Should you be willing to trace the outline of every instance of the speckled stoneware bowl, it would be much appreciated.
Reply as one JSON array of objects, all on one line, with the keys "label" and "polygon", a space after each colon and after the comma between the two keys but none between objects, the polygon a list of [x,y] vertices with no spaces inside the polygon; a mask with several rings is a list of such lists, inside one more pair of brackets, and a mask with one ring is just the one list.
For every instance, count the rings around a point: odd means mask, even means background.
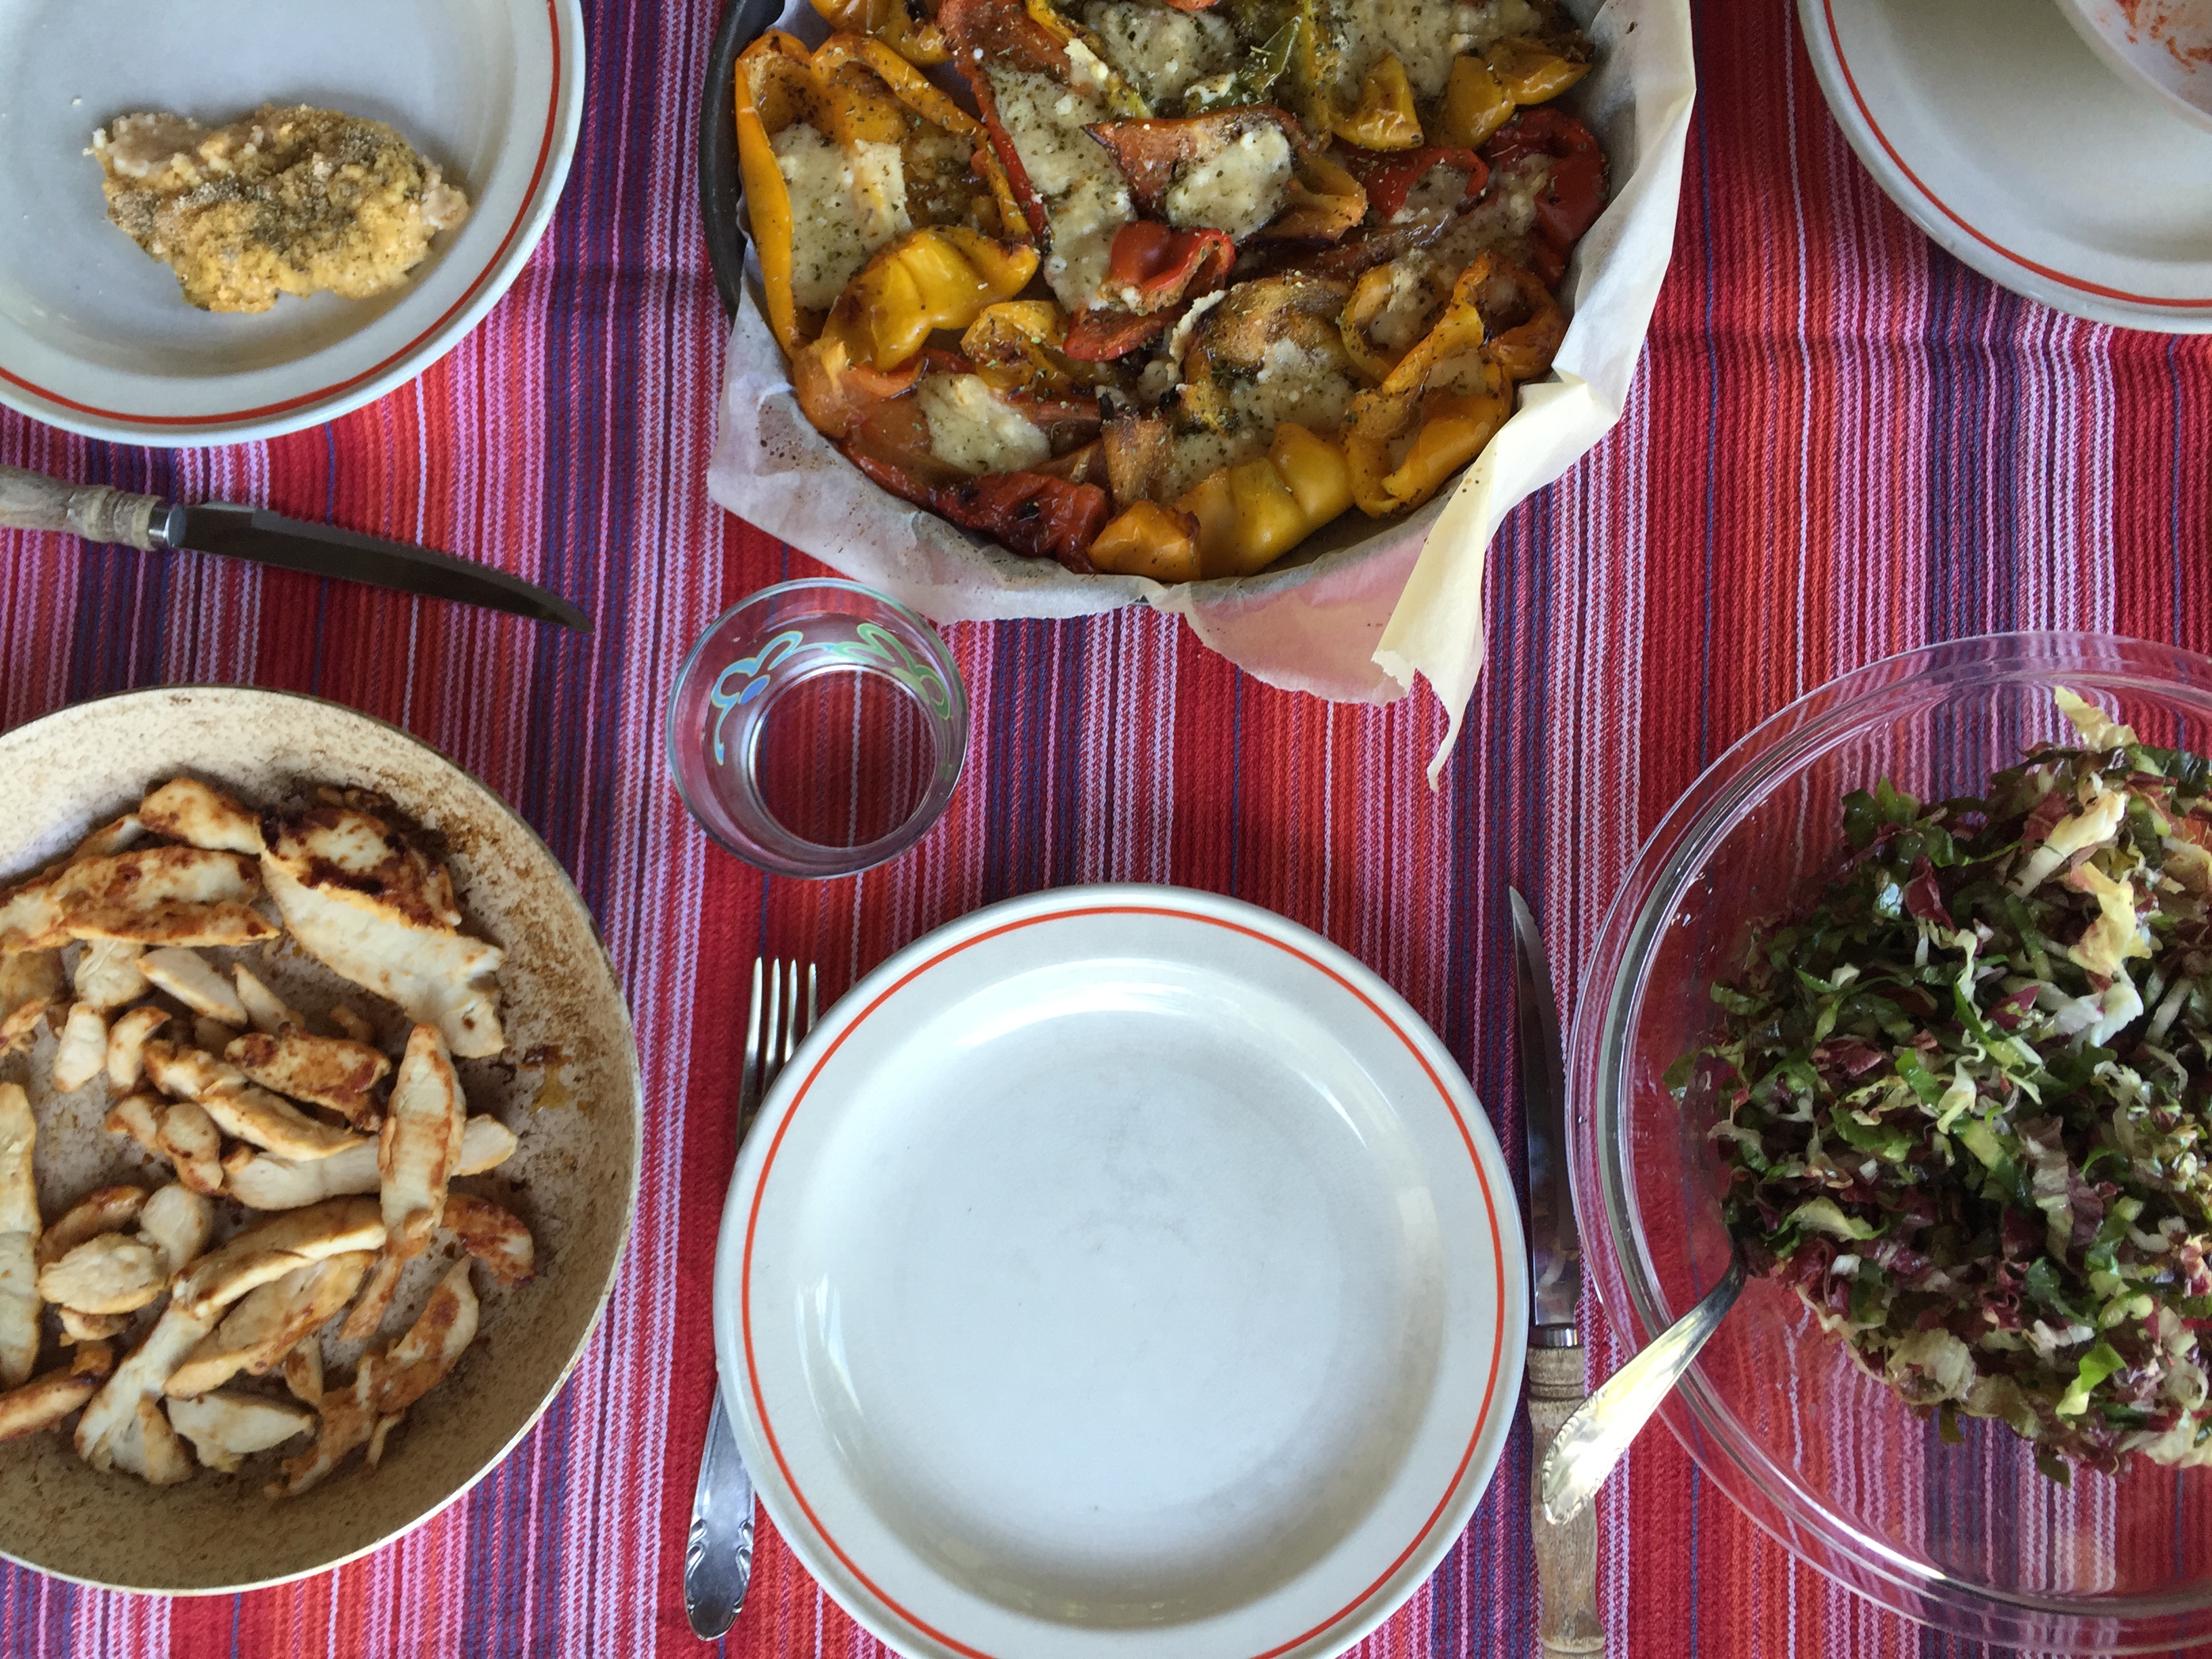
[{"label": "speckled stoneware bowl", "polygon": [[[519,1151],[499,1169],[455,1183],[517,1210],[536,1235],[538,1273],[533,1283],[503,1291],[480,1268],[473,1279],[483,1307],[479,1333],[451,1375],[411,1409],[374,1472],[358,1455],[307,1496],[273,1502],[260,1491],[274,1468],[266,1454],[232,1476],[202,1468],[189,1483],[156,1490],[125,1474],[97,1474],[76,1456],[65,1430],[0,1446],[0,1555],[100,1587],[171,1593],[218,1592],[260,1585],[325,1569],[386,1542],[455,1498],[507,1454],[544,1409],[579,1357],[611,1289],[635,1203],[641,1149],[640,1088],[633,1030],[611,967],[580,896],[547,847],[485,787],[414,738],[367,715],[310,697],[243,688],[176,688],[134,692],[69,708],[0,736],[0,876],[13,879],[66,851],[86,830],[131,809],[149,787],[184,773],[218,784],[254,807],[296,803],[319,784],[373,790],[443,842],[468,928],[507,948],[500,1000],[509,1048],[499,1059],[458,1062],[471,1112],[494,1112],[520,1135]],[[153,1185],[163,1173],[100,1122],[107,1102],[104,1079],[61,1096],[49,1080],[54,1038],[43,1033],[30,1054],[0,1061],[0,1077],[25,1082],[38,1115],[40,1208],[49,1221],[91,1187],[119,1179]],[[376,1020],[380,1046],[395,1052],[404,1017],[287,946],[241,954],[311,1018],[343,997]],[[436,1249],[410,1267],[384,1336],[403,1330],[446,1261]],[[358,1348],[325,1339],[331,1376],[347,1376]]]}]

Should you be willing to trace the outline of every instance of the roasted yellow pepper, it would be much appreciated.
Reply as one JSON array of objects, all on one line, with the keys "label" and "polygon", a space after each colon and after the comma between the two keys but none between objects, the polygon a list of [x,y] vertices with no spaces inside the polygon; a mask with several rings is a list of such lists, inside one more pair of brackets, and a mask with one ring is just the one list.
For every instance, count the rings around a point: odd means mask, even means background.
[{"label": "roasted yellow pepper", "polygon": [[1551,45],[1524,37],[1511,37],[1494,42],[1485,55],[1463,54],[1455,58],[1437,122],[1437,143],[1478,149],[1522,107],[1549,101],[1575,84],[1588,73],[1590,64]]},{"label": "roasted yellow pepper", "polygon": [[1267,457],[1210,474],[1175,503],[1175,509],[1196,520],[1198,574],[1206,578],[1248,575],[1262,569],[1353,504],[1353,489],[1346,453],[1337,443],[1287,422],[1275,428]]},{"label": "roasted yellow pepper", "polygon": [[770,30],[738,58],[736,72],[736,121],[739,161],[751,235],[762,264],[768,321],[787,353],[794,353],[820,331],[823,313],[800,308],[793,295],[793,218],[789,191],[772,143],[776,134],[803,122],[851,155],[860,143],[897,144],[902,151],[904,196],[898,204],[916,226],[975,226],[987,232],[1025,239],[1028,227],[981,126],[884,42],[856,35],[837,34],[811,55],[793,36]]},{"label": "roasted yellow pepper", "polygon": [[929,66],[946,62],[951,50],[937,25],[928,18],[915,19],[905,0],[812,0],[816,10],[839,33],[863,35],[884,42],[905,60],[918,65]]},{"label": "roasted yellow pepper", "polygon": [[854,362],[890,373],[914,357],[935,329],[966,330],[990,307],[1017,294],[1036,272],[1039,258],[1035,248],[1001,242],[962,227],[944,226],[913,231],[882,247],[845,288],[824,326],[822,337],[842,343]]},{"label": "roasted yellow pepper", "polygon": [[793,222],[788,191],[770,143],[770,135],[801,120],[823,130],[829,124],[826,94],[803,46],[793,37],[770,30],[738,58],[735,76],[735,115],[740,167],[751,237],[762,266],[769,325],[787,352],[795,351],[814,331],[800,319],[793,294]]},{"label": "roasted yellow pepper", "polygon": [[1437,125],[1437,143],[1478,150],[1513,114],[1516,106],[1484,58],[1465,53],[1454,59]]},{"label": "roasted yellow pepper", "polygon": [[1357,105],[1350,112],[1339,112],[1331,122],[1337,136],[1369,150],[1387,151],[1416,148],[1423,143],[1423,134],[1415,109],[1413,94],[1401,61],[1394,54],[1387,53],[1365,72]]},{"label": "roasted yellow pepper", "polygon": [[1536,106],[1557,97],[1583,78],[1590,66],[1587,60],[1571,57],[1544,42],[1524,37],[1510,37],[1494,42],[1484,54],[1504,94],[1517,106]]}]

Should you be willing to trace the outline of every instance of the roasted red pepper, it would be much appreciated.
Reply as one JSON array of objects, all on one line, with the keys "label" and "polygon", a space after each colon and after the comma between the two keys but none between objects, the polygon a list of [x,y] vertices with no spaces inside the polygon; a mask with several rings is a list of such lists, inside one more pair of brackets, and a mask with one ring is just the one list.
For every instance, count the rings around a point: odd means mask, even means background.
[{"label": "roasted red pepper", "polygon": [[1110,247],[1105,286],[1127,310],[1149,315],[1218,286],[1225,280],[1237,256],[1233,241],[1224,232],[1212,229],[1178,230],[1154,221],[1137,220],[1120,228]]},{"label": "roasted red pepper", "polygon": [[1177,314],[1174,310],[1146,314],[1096,307],[1078,315],[1070,325],[1062,350],[1072,360],[1088,362],[1107,362],[1129,354],[1149,343],[1172,325]]},{"label": "roasted red pepper", "polygon": [[1366,189],[1367,199],[1378,220],[1387,222],[1402,210],[1413,190],[1436,167],[1443,166],[1466,171],[1469,176],[1462,198],[1470,200],[1480,195],[1489,179],[1489,167],[1474,150],[1431,145],[1411,150],[1371,156],[1347,150],[1342,160]]},{"label": "roasted red pepper", "polygon": [[848,453],[857,465],[886,490],[931,509],[959,526],[985,534],[1025,557],[1050,557],[1078,574],[1095,573],[1086,552],[1109,516],[1108,495],[1099,486],[1035,472],[997,473],[951,483],[933,482],[884,455],[855,447]]},{"label": "roasted red pepper", "polygon": [[1594,136],[1579,120],[1546,106],[1524,112],[1502,127],[1481,151],[1492,169],[1502,169],[1526,157],[1541,155],[1553,161],[1550,180],[1535,201],[1535,240],[1550,258],[1540,260],[1540,272],[1547,283],[1557,283],[1572,247],[1603,210],[1607,198],[1606,160]]}]

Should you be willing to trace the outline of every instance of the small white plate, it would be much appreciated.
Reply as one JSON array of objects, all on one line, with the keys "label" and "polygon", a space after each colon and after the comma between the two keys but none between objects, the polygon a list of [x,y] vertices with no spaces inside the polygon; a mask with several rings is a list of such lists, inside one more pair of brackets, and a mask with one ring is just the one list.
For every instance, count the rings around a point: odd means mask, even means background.
[{"label": "small white plate", "polygon": [[2063,311],[2125,327],[2179,332],[2212,331],[2212,139],[2099,62],[2052,0],[1797,0],[1807,44],[1824,94],[1850,144],[1885,191],[1942,246],[2000,284]]},{"label": "small white plate", "polygon": [[[55,425],[116,441],[176,446],[263,438],[327,421],[409,380],[459,342],[507,289],[546,228],[566,176],[583,102],[582,23],[576,0],[0,0],[0,401]],[[331,107],[389,122],[467,192],[472,212],[459,228],[442,234],[405,287],[369,301],[286,297],[258,316],[203,313],[183,300],[173,272],[106,222],[100,165],[86,153],[94,128],[136,110],[175,111],[216,125],[269,101]]]},{"label": "small white plate", "polygon": [[716,1338],[725,1395],[763,1501],[802,1561],[858,1620],[903,1654],[950,1659],[1313,1659],[1339,1652],[1379,1623],[1425,1579],[1462,1530],[1495,1468],[1517,1399],[1528,1316],[1523,1246],[1512,1186],[1482,1110],[1449,1054],[1402,1000],[1349,955],[1252,906],[1172,888],[1101,887],[1040,893],[977,913],[902,951],[841,1000],[784,1073],[744,1148],[725,1215],[716,1271]]}]

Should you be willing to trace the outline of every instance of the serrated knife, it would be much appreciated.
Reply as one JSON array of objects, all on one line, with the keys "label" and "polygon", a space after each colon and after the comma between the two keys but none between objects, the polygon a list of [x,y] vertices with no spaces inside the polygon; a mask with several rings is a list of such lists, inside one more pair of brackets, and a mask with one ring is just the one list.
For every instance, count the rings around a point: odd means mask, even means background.
[{"label": "serrated knife", "polygon": [[0,466],[0,527],[56,532],[151,551],[189,550],[465,603],[585,631],[592,626],[586,614],[569,602],[511,574],[415,545],[384,540],[328,526],[292,520],[264,510],[226,504],[183,506],[102,485],[76,486],[24,469]]},{"label": "serrated knife", "polygon": [[1528,1407],[1532,1431],[1530,1513],[1540,1588],[1539,1654],[1547,1656],[1601,1655],[1606,1638],[1596,1609],[1595,1510],[1588,1507],[1559,1525],[1546,1517],[1534,1474],[1556,1433],[1584,1398],[1584,1357],[1576,1316],[1582,1281],[1581,1249],[1569,1182],[1562,1047],[1548,965],[1534,915],[1518,890],[1509,889],[1515,937],[1516,1006],[1528,1178],[1532,1324],[1528,1363]]}]

